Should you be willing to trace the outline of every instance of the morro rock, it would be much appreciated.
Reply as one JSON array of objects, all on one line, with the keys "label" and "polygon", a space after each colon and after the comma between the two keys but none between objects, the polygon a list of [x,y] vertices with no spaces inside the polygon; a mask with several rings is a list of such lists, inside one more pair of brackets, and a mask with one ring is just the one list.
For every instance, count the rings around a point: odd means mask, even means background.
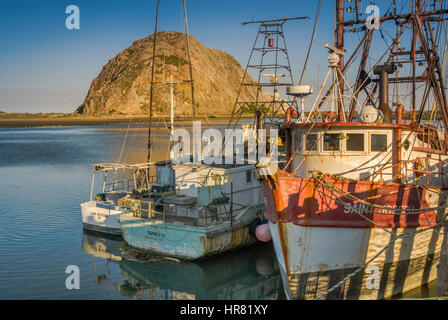
[{"label": "morro rock", "polygon": [[[153,58],[153,35],[136,41],[128,48],[121,52],[104,66],[100,73],[92,82],[86,98],[77,110],[78,113],[94,115],[117,114],[125,114],[142,115],[148,113],[149,105],[152,62],[155,64],[154,82],[169,81],[171,73],[175,82],[190,79],[186,41],[186,34],[170,31],[162,31],[157,34],[156,54]],[[244,70],[235,58],[226,52],[206,47],[190,36],[190,48],[194,83],[196,111],[197,116],[205,115],[226,116],[231,114],[243,76]],[[191,88],[189,83],[174,85],[175,116],[192,116],[191,93]],[[153,88],[153,116],[165,116],[169,114],[170,102],[170,91],[168,85],[155,84]],[[247,101],[253,101],[256,94],[256,87],[251,87],[244,90],[240,100]],[[248,74],[245,82],[252,81]]]}]

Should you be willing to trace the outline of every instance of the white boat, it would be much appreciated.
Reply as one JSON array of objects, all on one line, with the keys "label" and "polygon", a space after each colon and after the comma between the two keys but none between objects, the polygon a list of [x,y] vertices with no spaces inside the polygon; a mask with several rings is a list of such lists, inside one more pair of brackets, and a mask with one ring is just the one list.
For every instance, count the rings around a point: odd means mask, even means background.
[{"label": "white boat", "polygon": [[104,201],[90,201],[81,204],[82,220],[84,228],[89,230],[102,232],[112,234],[120,235],[120,226],[118,218],[121,212],[119,207],[113,203],[111,203]]},{"label": "white boat", "polygon": [[[111,163],[93,164],[94,171],[92,177],[90,200],[80,204],[81,208],[83,228],[89,230],[110,234],[121,235],[119,220],[119,215],[128,211],[128,209],[119,208],[118,203],[119,199],[132,194],[132,191],[137,189],[145,183],[147,184],[153,182],[155,177],[143,176],[139,175],[140,172],[146,172],[148,168],[154,165],[153,163],[133,164],[134,165]],[[95,186],[95,177],[99,173],[103,181],[101,191],[94,199],[93,197]]]}]

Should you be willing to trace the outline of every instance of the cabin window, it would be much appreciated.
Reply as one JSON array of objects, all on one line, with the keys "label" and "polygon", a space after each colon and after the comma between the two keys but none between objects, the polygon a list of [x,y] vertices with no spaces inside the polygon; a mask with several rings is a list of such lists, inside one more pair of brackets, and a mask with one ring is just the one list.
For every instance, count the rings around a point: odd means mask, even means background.
[{"label": "cabin window", "polygon": [[308,134],[306,137],[306,150],[309,151],[316,151],[317,149],[317,134]]},{"label": "cabin window", "polygon": [[252,180],[252,170],[248,170],[250,171],[246,171],[246,183],[250,183]]},{"label": "cabin window", "polygon": [[340,149],[340,134],[338,133],[336,134],[324,134],[323,145],[323,150],[326,151],[339,151]]},{"label": "cabin window", "polygon": [[346,150],[349,151],[364,151],[364,134],[354,133],[349,133],[351,134],[347,134],[346,145]]},{"label": "cabin window", "polygon": [[377,151],[375,152],[382,151],[386,151],[387,149],[387,135],[385,134],[371,134],[371,151]]}]

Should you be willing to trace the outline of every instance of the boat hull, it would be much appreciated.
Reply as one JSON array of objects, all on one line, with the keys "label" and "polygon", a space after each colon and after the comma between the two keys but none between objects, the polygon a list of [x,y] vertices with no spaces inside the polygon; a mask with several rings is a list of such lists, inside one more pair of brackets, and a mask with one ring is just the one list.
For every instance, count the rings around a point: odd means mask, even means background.
[{"label": "boat hull", "polygon": [[[385,247],[391,241],[391,234],[381,228],[327,228],[300,226],[289,223],[270,223],[270,228],[277,257],[286,293],[289,299],[314,299],[325,293],[329,289],[371,259]],[[440,257],[440,247],[444,236],[438,232],[444,231],[439,228],[435,230],[423,231],[412,236],[397,240],[379,255],[368,267],[363,269],[322,299],[381,299],[390,298],[421,286],[437,278],[436,266]],[[412,233],[423,228],[406,229],[402,228],[397,229],[386,229],[395,234]]]},{"label": "boat hull", "polygon": [[97,232],[114,235],[121,235],[121,233],[119,221],[119,217],[122,212],[118,207],[112,204],[99,202],[95,201],[90,201],[81,204],[81,208],[83,227],[85,229]]},{"label": "boat hull", "polygon": [[[401,294],[436,279],[437,274],[436,265],[439,261],[443,227],[430,228],[438,223],[444,210],[432,211],[428,210],[423,214],[402,216],[392,215],[394,209],[422,209],[436,207],[445,203],[446,197],[445,191],[439,189],[434,191],[408,185],[374,183],[361,181],[327,180],[331,185],[356,195],[360,202],[353,201],[342,195],[337,195],[314,179],[307,179],[289,176],[283,173],[279,177],[274,189],[268,182],[262,182],[266,204],[266,216],[269,221],[273,241],[287,296],[291,299],[313,299],[317,297],[331,299],[385,299]],[[335,285],[346,276],[359,269],[372,259],[367,268],[362,269],[327,295],[326,291]],[[365,205],[365,201],[384,207],[391,208],[391,212]],[[393,241],[395,236],[405,236]]]},{"label": "boat hull", "polygon": [[248,207],[234,222],[232,228],[228,222],[216,225],[205,227],[175,223],[165,223],[161,220],[153,219],[144,219],[133,216],[129,214],[124,214],[120,216],[120,222],[123,238],[129,245],[138,249],[185,260],[193,260],[251,244],[257,241],[250,231],[250,225],[257,217],[257,213],[264,208],[264,204]]}]

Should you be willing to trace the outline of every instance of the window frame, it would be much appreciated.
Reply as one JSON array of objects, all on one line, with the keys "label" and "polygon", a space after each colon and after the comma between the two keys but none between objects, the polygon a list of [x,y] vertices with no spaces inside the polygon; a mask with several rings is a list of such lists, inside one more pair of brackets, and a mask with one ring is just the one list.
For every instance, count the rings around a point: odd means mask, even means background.
[{"label": "window frame", "polygon": [[304,134],[302,132],[298,131],[293,135],[293,149],[291,150],[292,152],[296,151],[296,150],[299,145],[302,144],[298,150],[297,151],[298,152],[303,152],[304,148],[304,144],[302,142],[304,138]]},{"label": "window frame", "polygon": [[321,148],[320,146],[321,153],[328,154],[332,154],[336,152],[343,152],[344,149],[343,142],[344,139],[339,139],[339,150],[325,150],[324,148],[325,140],[324,142],[325,137],[325,134],[332,135],[339,135],[345,133],[342,131],[329,131],[327,132],[321,132],[321,140],[321,144],[320,142]]},{"label": "window frame", "polygon": [[344,132],[344,135],[348,137],[349,134],[362,134],[363,136],[364,147],[362,151],[360,150],[356,151],[347,149],[347,143],[348,139],[343,139],[344,141],[344,149],[343,147],[344,153],[353,154],[365,154],[369,151],[366,150],[366,147],[368,147],[368,143],[367,138],[368,140],[369,133],[365,131],[358,131],[360,130],[353,131],[349,130],[349,131]]},{"label": "window frame", "polygon": [[[383,152],[388,152],[389,149],[392,142],[391,134],[390,132],[378,131],[370,131],[369,134],[369,153],[371,154],[375,154]],[[385,135],[386,137],[386,150],[382,151],[373,151],[372,148],[372,135]]]},{"label": "window frame", "polygon": [[[245,174],[246,179],[244,180],[246,180],[246,184],[251,184],[253,181],[253,176],[252,178],[253,173],[252,173],[253,171],[254,170],[250,169],[245,171],[246,175]],[[249,177],[249,181],[248,179]]]},{"label": "window frame", "polygon": [[[302,139],[305,139],[302,149],[304,154],[308,154],[311,153],[316,154],[320,153],[320,144],[321,146],[320,139],[320,132],[311,132],[307,134],[309,135],[302,134]],[[307,143],[306,138],[310,135],[316,135],[316,139],[317,143],[314,150],[307,150]]]}]

